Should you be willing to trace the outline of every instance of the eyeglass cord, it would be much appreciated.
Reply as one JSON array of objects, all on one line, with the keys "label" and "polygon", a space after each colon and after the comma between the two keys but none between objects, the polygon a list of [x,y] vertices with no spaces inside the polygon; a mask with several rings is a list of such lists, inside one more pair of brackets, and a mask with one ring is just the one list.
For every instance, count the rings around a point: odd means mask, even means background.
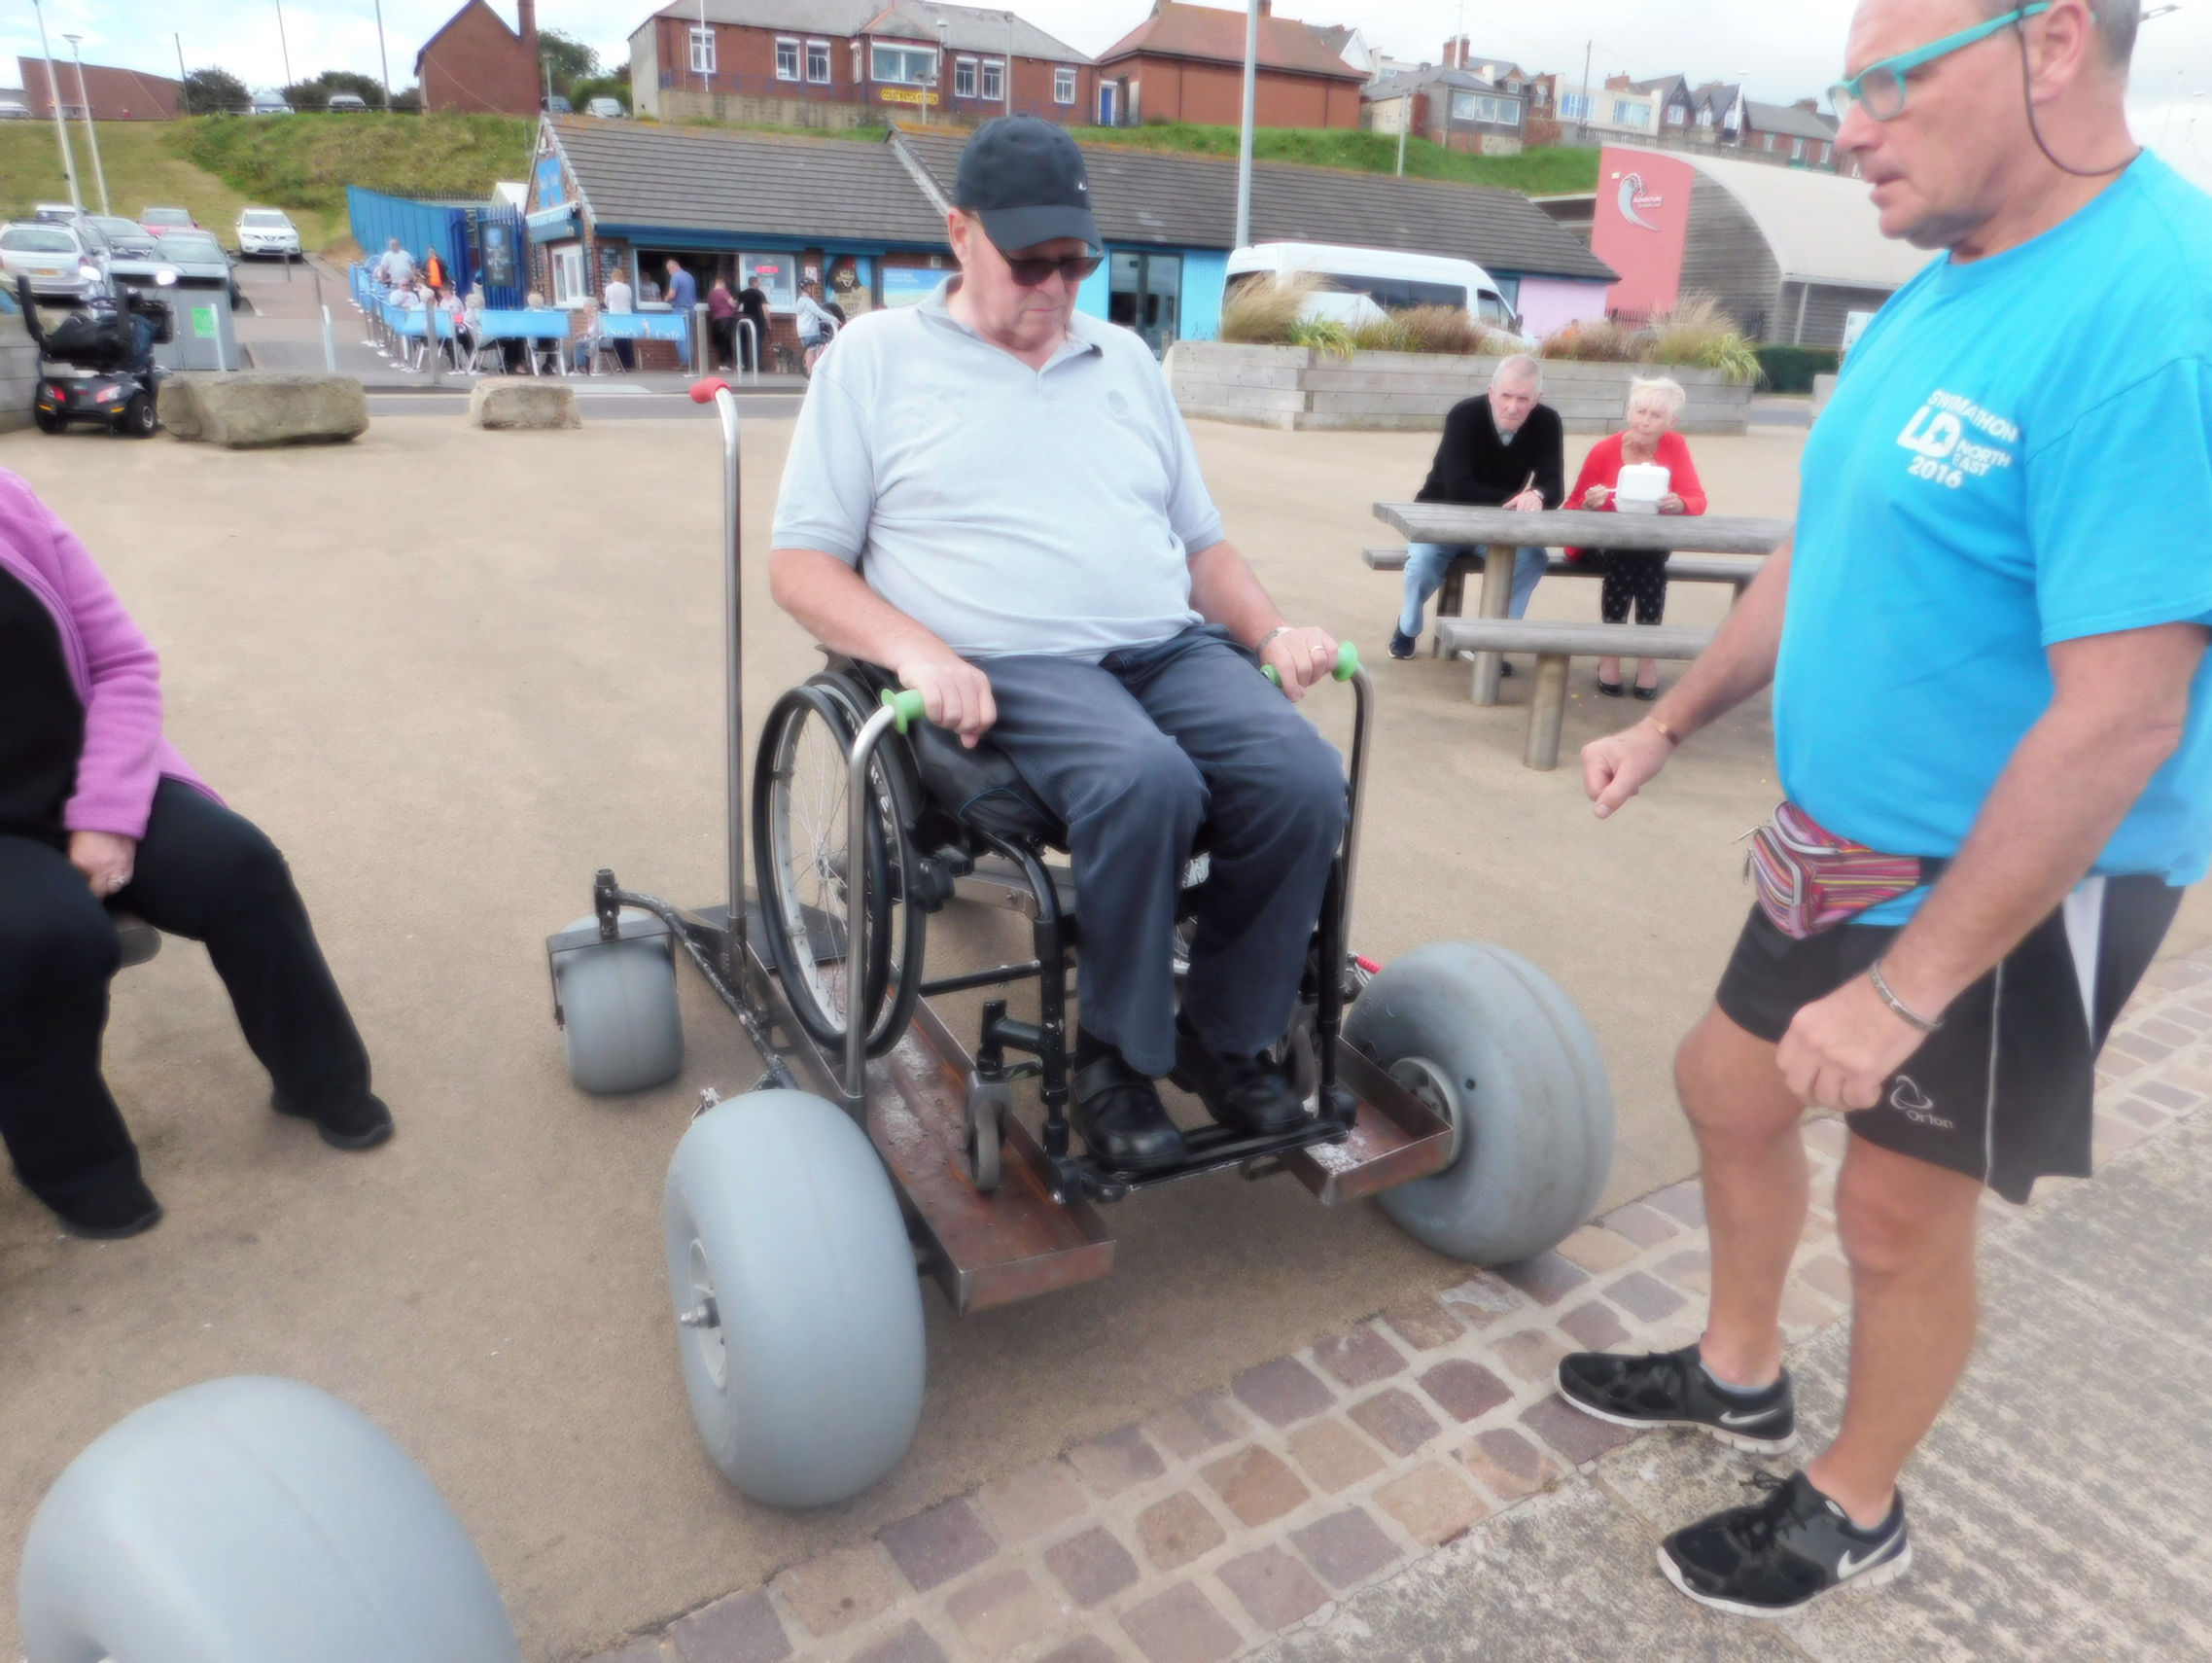
[{"label": "eyeglass cord", "polygon": [[2104,168],[2077,168],[2060,159],[2051,149],[2041,132],[2034,105],[2025,20],[2021,18],[2014,24],[2020,38],[2022,76],[2023,103],[2030,131],[2038,148],[2051,164],[2069,176],[2080,178],[2102,178],[2117,174],[2132,164],[2143,154],[2139,145],[2122,161]]}]

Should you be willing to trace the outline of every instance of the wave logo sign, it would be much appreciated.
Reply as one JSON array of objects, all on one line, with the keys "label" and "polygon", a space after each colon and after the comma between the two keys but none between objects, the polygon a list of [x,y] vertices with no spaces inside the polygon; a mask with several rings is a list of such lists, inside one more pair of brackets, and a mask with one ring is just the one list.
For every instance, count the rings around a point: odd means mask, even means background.
[{"label": "wave logo sign", "polygon": [[1624,219],[1633,226],[1657,232],[1661,228],[1642,217],[1645,211],[1656,212],[1664,206],[1664,196],[1656,192],[1648,192],[1640,173],[1631,172],[1621,177],[1618,200],[1619,211]]}]

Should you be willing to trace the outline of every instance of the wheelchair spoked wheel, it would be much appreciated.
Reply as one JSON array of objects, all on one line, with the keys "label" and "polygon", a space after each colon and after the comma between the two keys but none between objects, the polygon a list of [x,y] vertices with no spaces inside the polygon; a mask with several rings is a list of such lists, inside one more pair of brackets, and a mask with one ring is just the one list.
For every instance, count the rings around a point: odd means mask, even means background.
[{"label": "wheelchair spoked wheel", "polygon": [[[755,878],[765,917],[768,948],[795,1019],[816,1044],[842,1047],[850,1009],[853,874],[847,797],[849,758],[857,727],[848,701],[819,680],[787,692],[769,713],[756,760],[752,805]],[[919,991],[922,926],[913,879],[914,860],[903,832],[910,811],[895,772],[880,766],[870,771],[878,804],[864,851],[866,893],[875,900],[859,1008],[874,1014],[866,1045],[871,1056],[886,1051],[905,1029]]]}]

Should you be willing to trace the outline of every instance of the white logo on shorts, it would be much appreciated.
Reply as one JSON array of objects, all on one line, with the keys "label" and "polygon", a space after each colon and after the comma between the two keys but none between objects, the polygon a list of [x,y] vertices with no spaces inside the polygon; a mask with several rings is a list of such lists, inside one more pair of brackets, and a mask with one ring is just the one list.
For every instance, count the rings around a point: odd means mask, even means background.
[{"label": "white logo on shorts", "polygon": [[1914,1122],[1946,1130],[1956,1130],[1955,1122],[1933,1113],[1934,1103],[1910,1076],[1900,1074],[1897,1078],[1889,1099],[1890,1105]]}]

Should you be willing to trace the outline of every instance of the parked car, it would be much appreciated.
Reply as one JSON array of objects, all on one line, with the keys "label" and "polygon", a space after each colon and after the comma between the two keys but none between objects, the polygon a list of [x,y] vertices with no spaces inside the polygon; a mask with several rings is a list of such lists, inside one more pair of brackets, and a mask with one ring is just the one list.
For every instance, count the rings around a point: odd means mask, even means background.
[{"label": "parked car", "polygon": [[618,99],[609,94],[592,97],[586,104],[585,114],[590,117],[607,120],[624,119],[627,113]]},{"label": "parked car", "polygon": [[326,108],[332,112],[366,112],[369,108],[367,102],[357,94],[341,92],[332,94],[327,101]]},{"label": "parked car", "polygon": [[555,94],[544,100],[546,113],[561,116],[565,116],[574,114],[572,103],[568,98]]},{"label": "parked car", "polygon": [[298,230],[281,210],[249,207],[242,211],[236,224],[236,236],[239,253],[244,257],[272,256],[289,261],[299,258],[302,248]]},{"label": "parked car", "polygon": [[32,111],[20,98],[13,96],[0,96],[0,120],[28,120],[32,118]]},{"label": "parked car", "polygon": [[108,280],[101,262],[102,250],[88,238],[85,228],[49,222],[12,222],[0,228],[0,268],[11,288],[18,277],[27,277],[37,298],[78,301],[105,289]]},{"label": "parked car", "polygon": [[245,301],[235,275],[236,260],[223,248],[213,233],[203,230],[172,228],[159,241],[157,257],[161,264],[174,268],[180,280],[189,284],[221,282],[226,286],[231,310],[240,309]]},{"label": "parked car", "polygon": [[138,223],[150,233],[158,238],[172,231],[197,230],[197,223],[187,208],[150,205],[142,208]]},{"label": "parked car", "polygon": [[295,113],[292,106],[281,97],[273,94],[258,94],[253,97],[250,107],[250,113],[255,116],[287,116]]},{"label": "parked car", "polygon": [[[1385,311],[1438,304],[1459,307],[1484,328],[1505,335],[1520,335],[1519,319],[1497,284],[1480,265],[1464,260],[1388,250],[1292,242],[1267,242],[1235,251],[1227,262],[1226,282],[1233,289],[1242,278],[1270,273],[1287,276],[1310,272],[1342,293],[1362,295]],[[1317,294],[1307,310],[1309,316],[1336,316],[1335,303]]]},{"label": "parked car", "polygon": [[71,203],[65,202],[43,202],[35,204],[31,216],[34,221],[45,223],[72,224],[84,217],[83,210]]},{"label": "parked car", "polygon": [[89,216],[91,223],[101,233],[115,256],[128,259],[153,258],[158,250],[158,239],[137,223],[120,216],[99,215]]}]

